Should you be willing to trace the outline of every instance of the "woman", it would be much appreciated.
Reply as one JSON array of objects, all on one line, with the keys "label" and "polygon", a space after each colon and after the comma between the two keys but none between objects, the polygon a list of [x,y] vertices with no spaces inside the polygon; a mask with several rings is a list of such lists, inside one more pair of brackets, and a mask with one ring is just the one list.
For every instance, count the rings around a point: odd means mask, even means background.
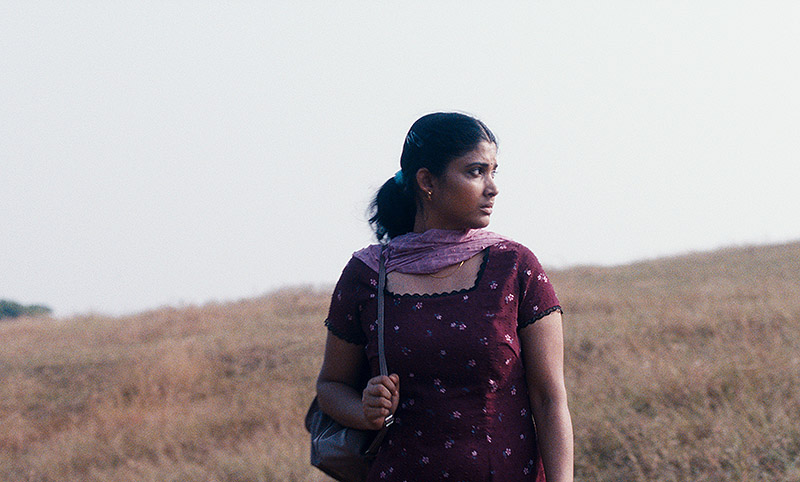
[{"label": "woman", "polygon": [[[332,296],[324,361],[316,386],[321,409],[346,426],[377,430],[390,413],[395,419],[370,470],[368,480],[427,481],[511,481],[534,480],[571,481],[573,456],[572,430],[564,383],[561,309],[553,289],[535,256],[526,247],[486,230],[498,191],[495,181],[497,142],[491,131],[479,120],[459,113],[436,113],[421,117],[409,130],[401,158],[401,170],[381,187],[374,201],[371,221],[379,241],[386,243],[386,293],[376,293],[380,244],[357,251],[345,268]],[[377,376],[376,297],[385,295],[385,346],[390,376]],[[368,368],[372,376],[364,387],[361,373]]]}]

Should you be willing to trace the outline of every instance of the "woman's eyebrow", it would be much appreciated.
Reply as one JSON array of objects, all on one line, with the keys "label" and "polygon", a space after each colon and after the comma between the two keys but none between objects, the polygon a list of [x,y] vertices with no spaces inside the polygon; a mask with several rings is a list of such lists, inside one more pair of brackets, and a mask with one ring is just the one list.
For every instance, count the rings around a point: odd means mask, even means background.
[{"label": "woman's eyebrow", "polygon": [[493,166],[494,170],[498,168],[498,164],[497,162],[489,163],[490,162],[474,161],[476,162],[472,162],[467,165],[468,168],[477,167],[489,168],[489,167]]}]

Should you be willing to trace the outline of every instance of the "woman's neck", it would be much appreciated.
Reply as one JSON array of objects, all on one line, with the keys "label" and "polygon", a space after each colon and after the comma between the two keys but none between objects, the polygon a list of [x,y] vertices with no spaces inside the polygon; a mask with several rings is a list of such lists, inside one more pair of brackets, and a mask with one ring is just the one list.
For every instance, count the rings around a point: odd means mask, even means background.
[{"label": "woman's neck", "polygon": [[454,231],[463,231],[469,229],[465,227],[453,226],[448,225],[440,220],[425,215],[423,210],[418,209],[415,219],[413,230],[414,233],[423,233],[429,230],[434,229]]}]

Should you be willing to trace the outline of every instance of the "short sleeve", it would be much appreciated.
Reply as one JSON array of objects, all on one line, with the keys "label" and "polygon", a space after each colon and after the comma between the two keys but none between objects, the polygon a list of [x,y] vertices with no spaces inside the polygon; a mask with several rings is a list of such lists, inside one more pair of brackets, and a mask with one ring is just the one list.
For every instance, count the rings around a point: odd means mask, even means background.
[{"label": "short sleeve", "polygon": [[361,327],[361,312],[363,311],[365,299],[369,297],[368,280],[365,284],[363,272],[368,269],[364,263],[353,257],[343,270],[332,294],[328,315],[325,321],[325,325],[332,334],[350,343],[361,345],[366,345],[367,339]]},{"label": "short sleeve", "polygon": [[518,273],[521,297],[518,309],[518,330],[535,322],[545,316],[555,311],[562,312],[561,307],[553,286],[544,270],[535,255],[527,248],[521,245],[518,263]]}]

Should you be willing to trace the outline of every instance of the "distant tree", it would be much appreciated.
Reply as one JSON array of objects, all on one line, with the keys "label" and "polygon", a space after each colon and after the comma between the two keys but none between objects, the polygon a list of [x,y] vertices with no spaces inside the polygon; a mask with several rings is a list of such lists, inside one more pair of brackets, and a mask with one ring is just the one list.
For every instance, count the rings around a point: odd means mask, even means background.
[{"label": "distant tree", "polygon": [[14,301],[0,299],[0,319],[9,318],[16,318],[20,316],[40,316],[49,314],[53,311],[49,307],[42,305],[23,305]]}]

